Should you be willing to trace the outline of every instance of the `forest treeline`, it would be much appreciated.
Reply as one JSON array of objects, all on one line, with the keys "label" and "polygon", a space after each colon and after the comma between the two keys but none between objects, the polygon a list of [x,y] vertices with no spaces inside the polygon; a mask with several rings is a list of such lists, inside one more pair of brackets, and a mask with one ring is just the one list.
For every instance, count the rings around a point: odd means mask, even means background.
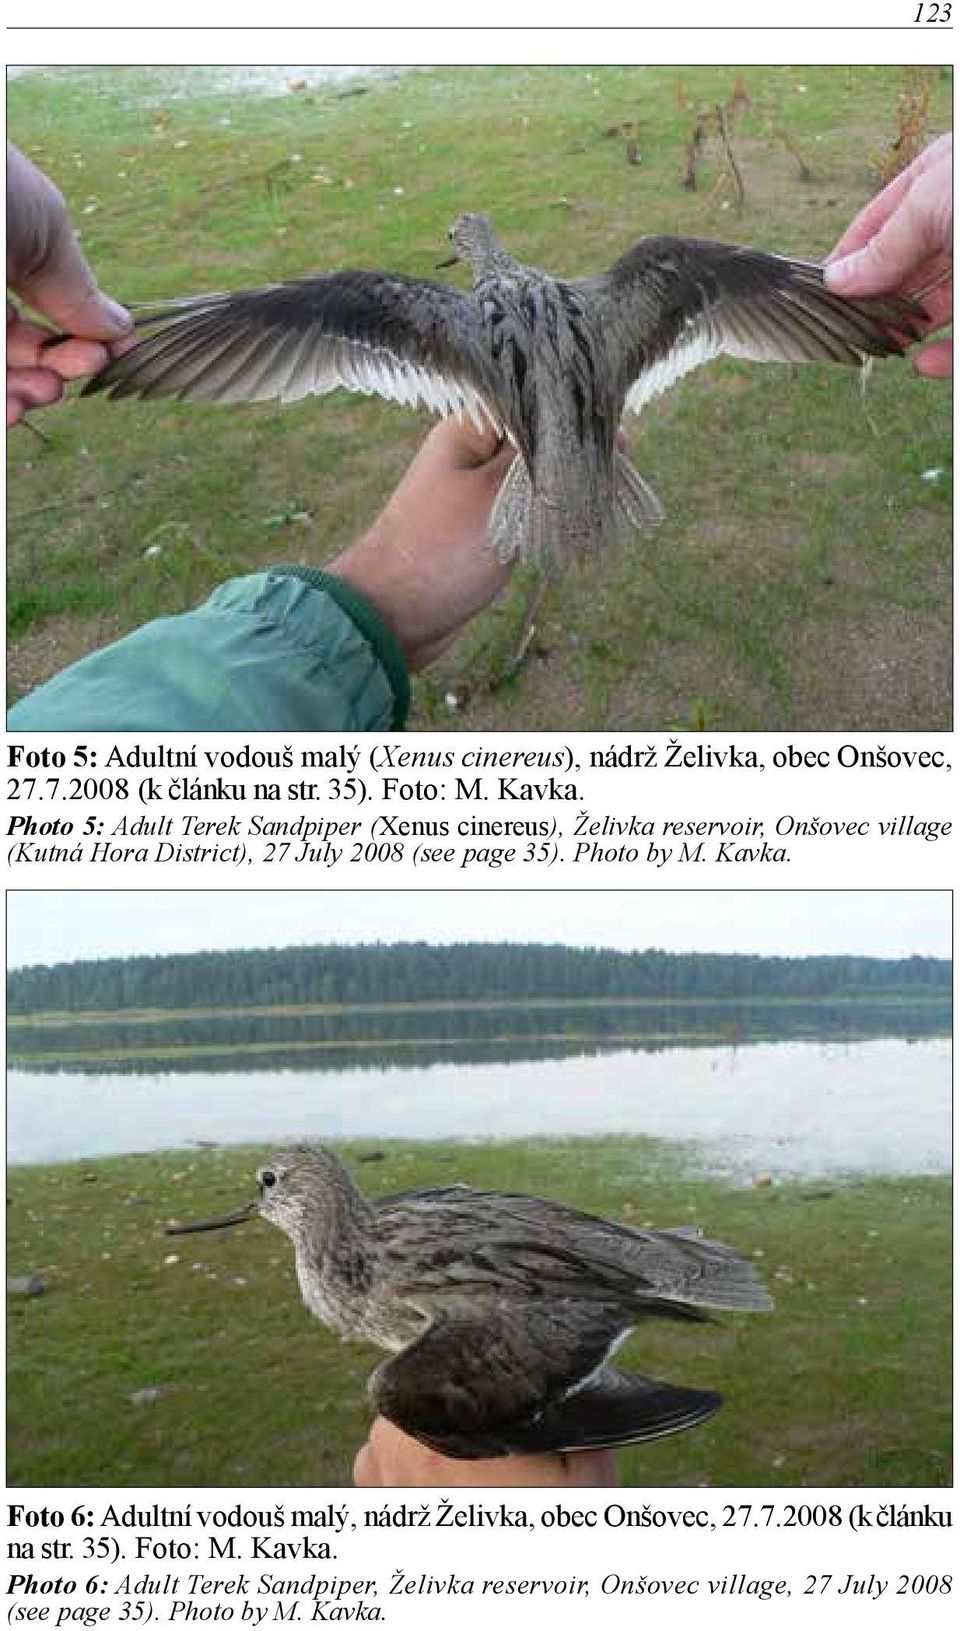
[{"label": "forest treeline", "polygon": [[641,998],[674,1001],[709,1000],[902,998],[948,1000],[951,988],[951,962],[929,957],[890,959],[857,956],[775,957],[648,950],[633,952],[542,944],[473,943],[442,946],[412,942],[348,946],[326,945],[128,957],[25,967],[8,972],[8,1012],[13,1015],[58,1011],[191,1008],[267,1008],[279,1005],[457,1002],[579,998]]}]

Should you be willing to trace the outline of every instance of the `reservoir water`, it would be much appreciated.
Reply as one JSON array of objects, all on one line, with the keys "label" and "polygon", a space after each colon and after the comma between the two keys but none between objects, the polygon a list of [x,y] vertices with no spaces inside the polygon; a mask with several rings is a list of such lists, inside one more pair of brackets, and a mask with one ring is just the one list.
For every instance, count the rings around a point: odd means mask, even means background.
[{"label": "reservoir water", "polygon": [[536,1136],[633,1135],[688,1144],[692,1160],[703,1169],[744,1180],[760,1171],[778,1175],[947,1173],[950,1169],[951,1051],[947,1038],[887,1039],[850,1042],[768,1042],[731,1046],[625,1048],[555,1057],[319,1071],[282,1069],[118,1073],[10,1071],[8,1086],[8,1153],[11,1163],[59,1161],[203,1143],[274,1145],[293,1139],[512,1139]]}]

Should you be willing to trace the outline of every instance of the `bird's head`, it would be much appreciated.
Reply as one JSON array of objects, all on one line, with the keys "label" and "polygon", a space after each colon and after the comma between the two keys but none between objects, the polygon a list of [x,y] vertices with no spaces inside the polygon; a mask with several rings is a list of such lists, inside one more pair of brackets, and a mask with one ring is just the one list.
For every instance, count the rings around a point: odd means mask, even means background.
[{"label": "bird's head", "polygon": [[326,1198],[332,1187],[345,1175],[338,1161],[322,1149],[303,1147],[279,1152],[269,1158],[257,1171],[258,1200],[255,1205],[260,1215],[295,1239],[307,1221],[324,1214]]},{"label": "bird's head", "polygon": [[457,217],[450,227],[447,234],[454,251],[453,255],[439,264],[444,268],[463,260],[475,266],[489,260],[501,251],[488,216],[477,213],[464,213]]},{"label": "bird's head", "polygon": [[258,1214],[279,1228],[295,1242],[323,1227],[341,1192],[354,1193],[354,1183],[336,1156],[320,1147],[305,1146],[277,1152],[259,1167],[256,1176],[258,1196],[227,1216],[193,1224],[178,1224],[167,1227],[166,1234],[187,1234],[230,1227],[247,1221]]}]

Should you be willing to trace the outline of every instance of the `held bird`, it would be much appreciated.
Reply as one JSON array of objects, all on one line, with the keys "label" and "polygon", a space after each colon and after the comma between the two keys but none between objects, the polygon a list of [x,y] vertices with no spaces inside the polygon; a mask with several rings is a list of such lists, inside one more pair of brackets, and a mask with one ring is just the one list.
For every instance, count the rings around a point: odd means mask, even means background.
[{"label": "held bird", "polygon": [[365,1198],[340,1160],[326,1148],[302,1147],[276,1153],[257,1172],[258,1198],[222,1219],[168,1227],[170,1235],[226,1227],[259,1213],[292,1240],[301,1295],[310,1312],[344,1339],[368,1341],[391,1355],[371,1375],[367,1389],[375,1409],[411,1436],[453,1458],[472,1459],[521,1452],[552,1452],[643,1442],[691,1427],[717,1411],[721,1395],[614,1369],[607,1361],[632,1328],[651,1317],[704,1321],[704,1309],[767,1311],[773,1304],[751,1264],[729,1247],[684,1229],[653,1231],[632,1228],[535,1196],[476,1190],[464,1185],[420,1189],[373,1201]]},{"label": "held bird", "polygon": [[501,246],[486,216],[465,213],[449,229],[455,257],[469,263],[474,280],[470,292],[394,272],[345,270],[232,293],[217,293],[163,303],[138,314],[146,336],[86,385],[87,393],[228,402],[279,399],[286,402],[340,387],[490,423],[519,449],[491,513],[487,538],[503,560],[517,554],[547,567],[597,549],[629,528],[641,529],[663,517],[658,497],[615,445],[623,410],[634,413],[689,371],[723,353],[758,361],[863,363],[869,358],[903,353],[905,342],[920,335],[921,307],[893,296],[849,301],[827,290],[820,264],[732,245],[666,236],[645,237],[599,276],[564,281],[517,261]]}]

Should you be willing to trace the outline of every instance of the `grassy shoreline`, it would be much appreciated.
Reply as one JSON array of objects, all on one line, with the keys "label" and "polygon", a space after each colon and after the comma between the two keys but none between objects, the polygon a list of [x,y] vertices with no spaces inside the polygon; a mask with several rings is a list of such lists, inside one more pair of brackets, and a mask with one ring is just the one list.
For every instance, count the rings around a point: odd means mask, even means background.
[{"label": "grassy shoreline", "polygon": [[[564,992],[544,997],[412,1000],[408,1002],[308,1002],[238,1006],[49,1010],[7,1013],[7,1026],[14,1029],[25,1026],[94,1025],[116,1021],[140,1023],[249,1017],[294,1017],[315,1015],[429,1013],[555,1008],[589,1009],[594,1008],[619,1009],[715,1007],[720,1010],[735,1007],[761,1009],[774,1005],[783,1007],[829,1005],[835,998],[787,994],[717,997],[702,995],[688,997],[612,995],[580,996]],[[863,1003],[883,1007],[941,1005],[947,998],[944,994],[911,988],[900,991],[843,992],[843,1004],[855,1007]]]},{"label": "grassy shoreline", "polygon": [[[47,1288],[41,1297],[8,1297],[8,1478],[13,1485],[335,1485],[344,1483],[369,1419],[362,1389],[376,1356],[363,1347],[343,1346],[313,1322],[299,1303],[288,1242],[266,1224],[176,1243],[161,1234],[167,1221],[214,1214],[247,1198],[262,1150],[229,1148],[12,1168],[8,1182],[8,1273],[43,1275]],[[938,1178],[870,1179],[743,1189],[685,1175],[683,1147],[636,1139],[600,1138],[491,1144],[356,1142],[340,1145],[368,1194],[454,1181],[540,1192],[644,1227],[694,1222],[756,1257],[778,1305],[771,1317],[724,1317],[697,1331],[651,1324],[621,1357],[648,1373],[719,1387],[728,1402],[705,1428],[620,1455],[622,1482],[658,1486],[946,1485],[950,1477],[950,1182]]]}]

